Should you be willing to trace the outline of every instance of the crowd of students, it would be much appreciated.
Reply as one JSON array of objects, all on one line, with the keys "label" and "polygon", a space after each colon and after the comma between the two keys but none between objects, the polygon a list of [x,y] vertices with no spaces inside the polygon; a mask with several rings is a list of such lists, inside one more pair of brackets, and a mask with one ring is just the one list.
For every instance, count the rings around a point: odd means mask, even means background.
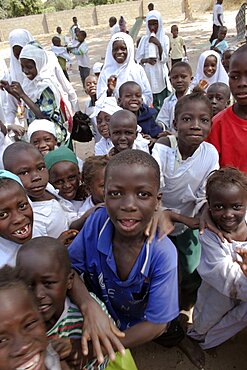
[{"label": "crowd of students", "polygon": [[[220,27],[217,39],[212,42],[212,47],[200,54],[194,79],[182,38],[170,43],[164,32],[161,14],[151,9],[146,18],[146,35],[140,39],[135,55],[133,39],[125,32],[113,33],[107,47],[105,61],[99,75],[89,74],[88,66],[81,66],[80,73],[88,98],[84,111],[90,116],[96,154],[82,161],[69,147],[73,114],[79,110],[76,94],[53,53],[45,51],[26,30],[13,30],[10,35],[11,57],[9,74],[6,68],[1,83],[1,158],[3,165],[0,174],[0,292],[2,307],[0,314],[0,370],[15,369],[110,369],[135,370],[136,366],[129,349],[151,341],[167,347],[176,345],[183,350],[197,368],[203,368],[205,363],[203,350],[216,347],[246,327],[247,305],[247,229],[246,225],[247,195],[246,135],[247,127],[247,45],[236,50],[222,49],[226,27]],[[72,36],[83,45],[86,34],[78,29],[77,19],[73,19]],[[193,319],[190,325],[181,320],[180,311],[193,308]],[[85,55],[85,48],[70,49],[77,56]],[[178,27],[174,24],[170,40],[178,38]],[[61,47],[55,38],[53,52]],[[172,67],[168,70],[169,51],[172,58]]]}]

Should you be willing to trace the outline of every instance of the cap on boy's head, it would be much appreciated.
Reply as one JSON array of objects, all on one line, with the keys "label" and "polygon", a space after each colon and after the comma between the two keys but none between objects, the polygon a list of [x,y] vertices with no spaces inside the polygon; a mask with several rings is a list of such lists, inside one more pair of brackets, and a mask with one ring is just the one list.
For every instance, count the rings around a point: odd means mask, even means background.
[{"label": "cap on boy's head", "polygon": [[4,167],[6,170],[10,170],[14,163],[16,163],[16,158],[18,158],[18,153],[23,152],[33,151],[38,153],[38,155],[42,156],[38,149],[31,144],[23,141],[18,141],[8,146],[5,150],[3,154],[3,161]]},{"label": "cap on boy's head", "polygon": [[65,161],[71,162],[78,166],[78,161],[76,156],[75,153],[65,146],[62,146],[57,149],[49,152],[44,158],[47,169],[50,170],[53,165],[60,162]]},{"label": "cap on boy's head", "polygon": [[173,65],[171,69],[170,74],[170,76],[172,72],[178,68],[184,68],[192,77],[192,70],[190,64],[182,61],[180,62],[178,62]]},{"label": "cap on boy's head", "polygon": [[141,86],[137,83],[134,81],[128,81],[124,83],[119,87],[119,97],[121,97],[123,93],[124,90],[129,87],[133,87],[134,86],[139,88],[142,94]]},{"label": "cap on boy's head", "polygon": [[[154,170],[155,178],[157,183],[157,187],[159,190],[160,184],[160,171],[159,166],[156,160],[149,154],[141,150],[136,150],[128,149],[126,150],[121,152],[111,158],[106,168],[105,179],[107,179],[108,174],[111,169],[114,168],[119,168],[120,165],[126,165],[130,166],[132,165],[136,165],[144,167],[149,167],[153,169]],[[130,168],[130,172],[131,174],[131,170]],[[146,180],[149,181],[149,179]]]},{"label": "cap on boy's head", "polygon": [[22,267],[22,256],[26,266],[27,259],[25,256],[31,251],[37,252],[37,260],[40,254],[47,255],[47,258],[51,259],[53,258],[60,261],[61,268],[64,268],[66,274],[70,274],[69,273],[71,269],[71,265],[67,249],[63,243],[57,239],[51,237],[45,236],[37,237],[30,240],[22,245],[18,252],[16,262],[17,267]]},{"label": "cap on boy's head", "polygon": [[112,115],[116,112],[122,110],[122,108],[117,105],[117,102],[115,98],[113,97],[103,97],[101,98],[96,101],[94,112],[90,117],[91,118],[95,117],[102,111],[110,115]]},{"label": "cap on boy's head", "polygon": [[0,170],[0,179],[9,179],[13,180],[17,182],[23,187],[23,185],[19,177],[11,172],[6,170]]},{"label": "cap on boy's head", "polygon": [[51,134],[56,138],[56,133],[55,126],[54,122],[50,121],[46,119],[35,119],[28,127],[27,133],[28,139],[30,142],[32,134],[38,131],[43,131],[47,132]]},{"label": "cap on boy's head", "polygon": [[99,62],[98,62],[94,63],[94,64],[92,68],[92,72],[95,74],[99,74],[100,73],[103,66],[103,63]]}]

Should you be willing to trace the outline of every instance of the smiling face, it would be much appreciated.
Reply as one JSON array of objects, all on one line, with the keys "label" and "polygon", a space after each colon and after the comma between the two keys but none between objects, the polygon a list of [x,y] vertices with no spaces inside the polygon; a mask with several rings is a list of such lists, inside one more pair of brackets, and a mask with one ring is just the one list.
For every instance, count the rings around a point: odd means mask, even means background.
[{"label": "smiling face", "polygon": [[191,74],[186,67],[181,67],[183,66],[178,67],[174,66],[171,72],[170,76],[170,80],[173,87],[177,93],[181,93],[186,92],[189,87],[190,84],[192,79],[192,75]]},{"label": "smiling face", "polygon": [[217,226],[221,229],[225,231],[230,233],[235,232],[245,223],[245,217],[247,206],[247,194],[245,190],[241,187],[235,184],[227,184],[215,190],[209,195],[208,200],[210,211],[212,218]]},{"label": "smiling face", "polygon": [[112,47],[112,55],[116,62],[120,64],[122,64],[126,61],[128,53],[126,44],[125,43],[123,40],[116,40],[118,41],[114,41]]},{"label": "smiling face", "polygon": [[18,255],[17,260],[17,265],[20,269],[24,279],[31,288],[36,298],[39,310],[46,324],[46,329],[49,330],[57,321],[63,312],[65,299],[67,294],[67,290],[71,288],[72,284],[72,274],[67,272],[63,266],[63,262],[53,250],[49,252],[47,249],[43,252],[38,249],[33,249],[29,248],[28,250],[21,250]]},{"label": "smiling face", "polygon": [[40,152],[44,157],[50,151],[54,150],[57,143],[57,140],[54,135],[45,131],[37,131],[33,133],[30,140],[30,143],[36,147]]},{"label": "smiling face", "polygon": [[139,110],[143,102],[142,95],[141,87],[139,85],[130,83],[129,85],[125,86],[121,89],[121,95],[119,98],[119,105],[124,109],[126,109],[135,113]]},{"label": "smiling face", "polygon": [[43,323],[40,315],[30,295],[24,287],[18,286],[15,286],[0,290],[1,307],[0,320],[0,370],[16,370],[20,369],[45,370],[45,356],[46,348],[48,344]]},{"label": "smiling face", "polygon": [[105,182],[105,200],[107,211],[114,226],[115,232],[120,238],[123,237],[134,238],[143,236],[144,231],[158,206],[160,198],[157,177],[153,168],[137,164],[127,165],[122,164],[118,166],[109,168],[107,174]]},{"label": "smiling face", "polygon": [[199,100],[197,101],[187,101],[178,113],[174,121],[174,126],[177,130],[178,140],[179,146],[186,148],[193,147],[197,147],[208,137],[211,127],[211,113],[208,106],[205,102]]},{"label": "smiling face", "polygon": [[91,97],[96,95],[97,81],[97,77],[95,76],[89,75],[91,76],[86,77],[84,85],[85,85],[85,92]]},{"label": "smiling face", "polygon": [[[134,115],[132,113],[130,114],[134,116],[130,119],[127,115],[122,115],[121,120],[119,115],[118,119],[111,119],[110,128],[110,137],[115,148],[118,152],[120,152],[127,149],[131,149],[137,136],[137,126],[136,119]],[[120,123],[119,118],[121,121]]]},{"label": "smiling face", "polygon": [[18,153],[18,159],[12,160],[11,162],[12,164],[7,168],[12,172],[16,174],[20,178],[27,193],[31,200],[36,201],[41,200],[44,195],[47,184],[49,178],[48,171],[46,168],[44,160],[42,156],[39,151],[35,148],[33,149],[31,148],[27,150],[20,150]]},{"label": "smiling face", "polygon": [[247,55],[247,52],[243,54],[242,53],[241,58],[239,55],[233,56],[231,58],[229,69],[229,83],[230,89],[234,98],[235,98],[238,104],[243,106],[247,105],[247,66],[246,62],[245,55]]},{"label": "smiling face", "polygon": [[68,200],[71,200],[75,199],[76,195],[79,185],[80,177],[79,170],[78,166],[74,163],[67,161],[61,161],[61,162],[54,164],[49,171],[49,181],[55,188],[59,190],[59,195]]},{"label": "smiling face", "polygon": [[97,126],[98,132],[99,130],[100,135],[106,139],[110,137],[109,129],[109,125],[111,116],[108,113],[101,111],[96,118]]},{"label": "smiling face", "polygon": [[29,203],[25,192],[21,185],[16,182],[12,181],[5,186],[1,188],[0,195],[0,235],[4,238],[12,241],[16,243],[21,244],[31,239],[32,235],[33,215],[32,209]]},{"label": "smiling face", "polygon": [[207,57],[204,63],[203,71],[204,71],[205,76],[209,78],[213,76],[216,72],[217,66],[217,58],[213,55],[211,55]]},{"label": "smiling face", "polygon": [[28,79],[33,80],[37,75],[37,71],[35,62],[32,60],[24,58],[20,58],[21,66],[23,73],[25,74]]}]

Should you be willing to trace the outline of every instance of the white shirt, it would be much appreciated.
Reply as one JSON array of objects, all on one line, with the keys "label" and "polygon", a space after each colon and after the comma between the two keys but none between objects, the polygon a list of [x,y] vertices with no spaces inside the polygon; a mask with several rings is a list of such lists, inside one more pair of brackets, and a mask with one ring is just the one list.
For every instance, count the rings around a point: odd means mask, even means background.
[{"label": "white shirt", "polygon": [[81,208],[81,209],[82,214],[86,213],[85,212],[93,207],[95,207],[95,204],[93,202],[92,197],[91,195],[87,197],[84,202]]},{"label": "white shirt", "polygon": [[200,236],[200,242],[202,247],[200,264],[197,269],[202,279],[202,283],[198,291],[197,299],[193,314],[193,325],[188,334],[193,337],[204,341],[201,345],[203,349],[211,348],[222,343],[247,325],[246,319],[247,311],[247,280],[236,260],[236,256],[235,247],[247,247],[247,242],[238,242],[234,241],[230,243],[226,241],[222,242],[217,235],[206,229],[203,235]]},{"label": "white shirt", "polygon": [[[197,213],[206,201],[206,195],[205,188],[208,175],[214,170],[219,168],[218,162],[219,158],[218,153],[214,146],[203,141],[193,155],[185,160],[180,159],[181,155],[179,151],[176,143],[176,147],[169,147],[162,144],[156,143],[152,151],[152,155],[158,163],[160,168],[162,199],[163,206],[176,212],[192,217]],[[175,226],[174,236],[182,233],[186,230],[186,226],[180,223]]]},{"label": "white shirt", "polygon": [[213,8],[213,24],[215,24],[217,26],[221,26],[220,22],[218,20],[218,15],[220,15],[220,20],[221,18],[222,23],[224,23],[223,16],[223,6],[220,4],[215,4]]}]

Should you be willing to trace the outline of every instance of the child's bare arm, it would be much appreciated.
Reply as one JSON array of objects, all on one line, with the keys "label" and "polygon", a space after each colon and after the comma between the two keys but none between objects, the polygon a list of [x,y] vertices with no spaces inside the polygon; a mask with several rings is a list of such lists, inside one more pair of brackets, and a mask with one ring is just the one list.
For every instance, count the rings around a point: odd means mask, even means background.
[{"label": "child's bare arm", "polygon": [[185,56],[187,56],[187,52],[186,47],[187,46],[183,45],[183,49],[184,49]]},{"label": "child's bare arm", "polygon": [[167,324],[156,324],[146,321],[145,322],[139,323],[131,327],[125,331],[125,337],[120,339],[125,348],[132,348],[143,344],[151,341],[159,336],[166,331],[167,327]]},{"label": "child's bare arm", "polygon": [[95,300],[90,295],[85,285],[76,272],[75,275],[72,289],[70,291],[70,296],[72,300],[79,308],[84,317],[82,340],[81,341],[83,356],[88,356],[88,341],[92,341],[93,348],[99,363],[103,362],[103,357],[104,359],[102,348],[105,348],[111,360],[115,360],[115,351],[119,351],[120,353],[124,353],[124,348],[119,339],[124,336],[124,333],[120,332],[109,317],[105,314]]}]

